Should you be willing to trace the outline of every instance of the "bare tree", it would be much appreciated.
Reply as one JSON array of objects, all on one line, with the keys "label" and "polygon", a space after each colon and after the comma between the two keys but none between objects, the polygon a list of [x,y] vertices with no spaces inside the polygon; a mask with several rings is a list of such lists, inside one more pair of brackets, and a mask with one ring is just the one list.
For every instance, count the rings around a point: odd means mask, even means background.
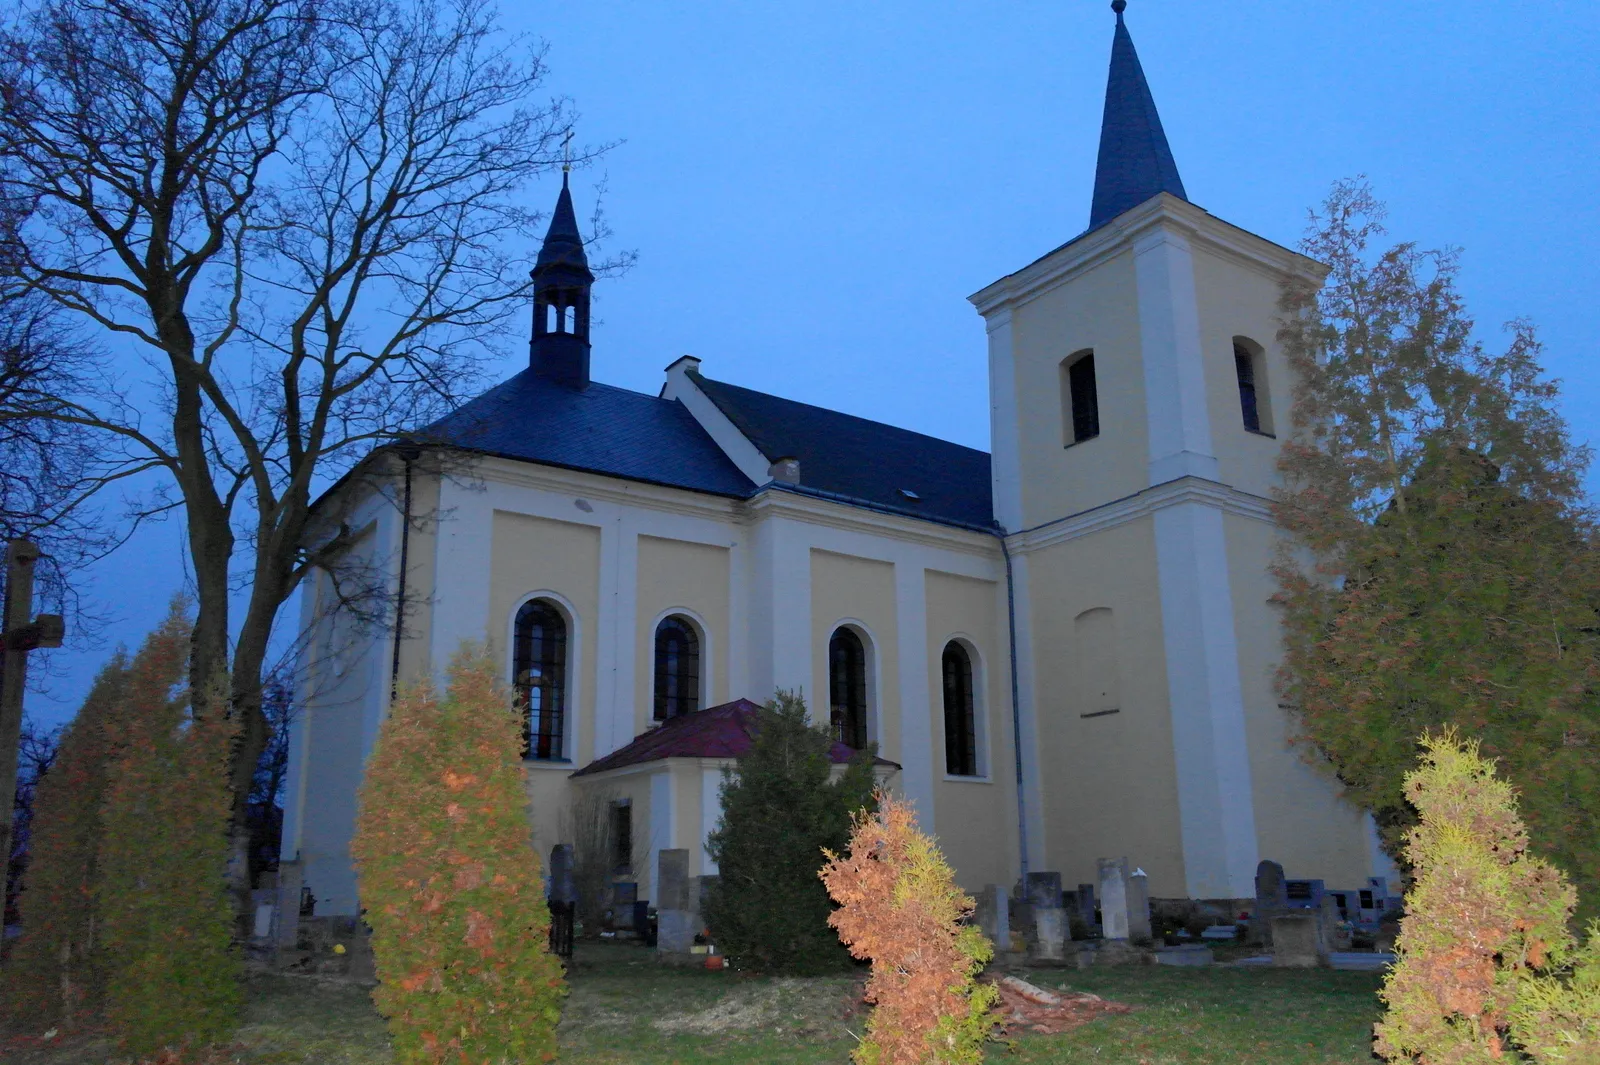
[{"label": "bare tree", "polygon": [[[313,498],[375,448],[455,405],[478,384],[486,348],[524,298],[535,217],[521,202],[528,180],[561,162],[573,115],[567,100],[539,97],[545,74],[542,49],[501,36],[492,11],[477,0],[32,0],[0,35],[0,178],[26,209],[9,275],[139,358],[104,359],[78,389],[40,398],[53,420],[100,434],[101,485],[148,469],[165,472],[171,493],[147,502],[147,511],[170,505],[183,513],[197,609],[190,682],[201,700],[225,674],[243,737],[234,767],[240,847],[251,778],[269,731],[259,705],[272,630],[282,606],[308,572],[339,553],[351,532],[332,515],[334,533],[309,546]],[[240,594],[243,617],[229,619],[232,592]]]}]

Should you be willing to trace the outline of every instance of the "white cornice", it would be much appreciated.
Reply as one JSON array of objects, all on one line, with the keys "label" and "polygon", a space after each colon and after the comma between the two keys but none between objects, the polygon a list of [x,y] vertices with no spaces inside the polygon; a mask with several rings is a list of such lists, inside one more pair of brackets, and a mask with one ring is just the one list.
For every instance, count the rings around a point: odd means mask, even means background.
[{"label": "white cornice", "polygon": [[998,557],[1000,552],[994,535],[888,513],[789,491],[770,489],[757,494],[747,505],[753,521],[769,517],[780,517],[847,531],[883,536],[902,542],[908,542],[988,557]]},{"label": "white cornice", "polygon": [[1164,192],[968,297],[986,318],[1000,308],[1019,306],[1065,283],[1122,252],[1131,249],[1135,241],[1155,227],[1174,228],[1202,248],[1220,254],[1241,265],[1277,278],[1294,273],[1320,282],[1327,269],[1315,261],[1215,217],[1203,209]]},{"label": "white cornice", "polygon": [[1158,510],[1186,503],[1202,503],[1232,514],[1273,524],[1270,500],[1214,481],[1188,476],[1160,484],[1107,504],[1007,536],[1007,547],[1015,552],[1025,553],[1108,529],[1153,514]]}]

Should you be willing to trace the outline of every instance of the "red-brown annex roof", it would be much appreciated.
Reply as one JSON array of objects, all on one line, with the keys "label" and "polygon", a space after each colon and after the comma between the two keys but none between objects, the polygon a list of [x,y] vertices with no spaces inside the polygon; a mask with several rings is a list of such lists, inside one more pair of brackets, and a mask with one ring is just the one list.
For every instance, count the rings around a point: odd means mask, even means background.
[{"label": "red-brown annex roof", "polygon": [[[714,759],[737,759],[750,750],[761,707],[745,698],[673,718],[635,738],[632,742],[578,770],[573,776],[591,775],[638,764],[678,757]],[[855,752],[841,742],[834,742],[830,752],[831,761],[841,764],[848,762]],[[899,769],[899,764],[877,757],[875,764]]]}]

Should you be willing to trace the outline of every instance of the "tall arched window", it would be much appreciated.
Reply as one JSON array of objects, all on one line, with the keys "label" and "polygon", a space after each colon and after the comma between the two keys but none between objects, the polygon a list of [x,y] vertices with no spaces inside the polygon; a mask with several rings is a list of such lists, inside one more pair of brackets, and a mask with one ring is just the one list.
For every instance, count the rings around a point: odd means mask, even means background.
[{"label": "tall arched window", "polygon": [[835,739],[857,750],[864,749],[868,744],[867,666],[866,649],[859,635],[853,629],[842,627],[833,632],[829,647],[830,727]]},{"label": "tall arched window", "polygon": [[554,603],[534,598],[520,608],[515,619],[513,645],[513,674],[516,693],[523,715],[523,757],[542,759],[563,759],[566,727],[565,709],[568,637],[566,620]]},{"label": "tall arched window", "polygon": [[952,641],[945,646],[942,656],[943,696],[947,773],[954,776],[978,776],[976,715],[972,661],[966,649],[958,642]]},{"label": "tall arched window", "polygon": [[684,617],[674,615],[663,619],[657,626],[655,640],[654,720],[660,721],[694,712],[700,708],[700,639],[692,623]]},{"label": "tall arched window", "polygon": [[1072,354],[1061,363],[1062,379],[1061,383],[1064,431],[1064,443],[1068,446],[1091,439],[1099,435],[1100,427],[1094,357],[1092,349]]}]

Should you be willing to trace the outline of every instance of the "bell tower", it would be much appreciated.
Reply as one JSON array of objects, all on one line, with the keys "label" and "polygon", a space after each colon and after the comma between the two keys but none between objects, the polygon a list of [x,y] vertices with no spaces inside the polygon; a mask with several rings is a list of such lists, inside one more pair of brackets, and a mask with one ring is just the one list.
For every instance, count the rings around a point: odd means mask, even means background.
[{"label": "bell tower", "polygon": [[588,265],[581,235],[578,229],[569,186],[567,169],[563,169],[563,185],[551,222],[531,276],[534,284],[532,333],[530,343],[530,366],[537,374],[580,390],[590,384],[590,296],[594,277]]},{"label": "bell tower", "polygon": [[1091,879],[1095,858],[1128,855],[1150,870],[1152,894],[1215,899],[1251,899],[1256,862],[1264,855],[1327,880],[1361,883],[1370,868],[1362,817],[1292,751],[1273,683],[1280,638],[1268,565],[1277,543],[1270,505],[1278,448],[1272,412],[1288,413],[1290,369],[1276,342],[1279,286],[1290,276],[1320,282],[1324,270],[1310,260],[1217,218],[1189,201],[1124,16],[1125,0],[1117,1],[1089,226],[1084,232],[971,297],[988,330],[994,511],[1014,569],[1017,659],[1030,865]]}]

